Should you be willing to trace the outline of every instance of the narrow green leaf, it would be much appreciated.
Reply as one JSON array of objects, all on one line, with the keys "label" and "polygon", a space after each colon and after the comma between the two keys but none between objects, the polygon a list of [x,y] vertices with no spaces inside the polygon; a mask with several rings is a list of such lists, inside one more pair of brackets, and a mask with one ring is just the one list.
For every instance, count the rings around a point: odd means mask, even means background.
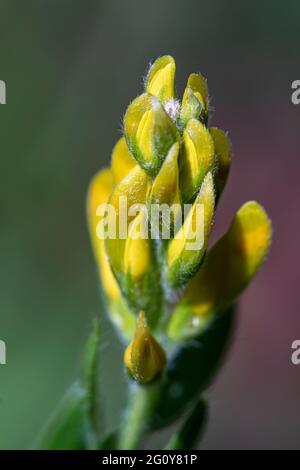
[{"label": "narrow green leaf", "polygon": [[107,434],[101,442],[99,448],[99,450],[115,450],[117,449],[118,439],[118,433],[119,432],[115,431],[108,434]]},{"label": "narrow green leaf", "polygon": [[84,404],[88,422],[88,426],[90,433],[90,440],[95,442],[90,445],[98,445],[101,429],[101,413],[99,387],[99,352],[101,341],[101,334],[100,323],[98,319],[94,320],[93,330],[86,343],[83,359],[83,382],[86,392]]},{"label": "narrow green leaf", "polygon": [[206,425],[208,413],[208,407],[207,402],[204,398],[200,398],[189,415],[180,428],[171,438],[169,442],[166,447],[166,449],[171,450],[187,450],[192,449],[196,446],[203,434]]},{"label": "narrow green leaf", "polygon": [[85,434],[85,423],[84,402],[85,394],[83,389],[80,384],[75,383],[64,396],[61,402],[46,426],[42,432],[37,444],[35,448],[46,450],[82,450],[86,449]]}]

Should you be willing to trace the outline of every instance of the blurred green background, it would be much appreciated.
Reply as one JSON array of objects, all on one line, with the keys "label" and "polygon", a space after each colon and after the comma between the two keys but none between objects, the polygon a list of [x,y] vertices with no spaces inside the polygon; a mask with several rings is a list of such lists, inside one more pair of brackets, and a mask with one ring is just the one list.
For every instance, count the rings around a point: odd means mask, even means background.
[{"label": "blurred green background", "polygon": [[[241,1],[111,0],[0,0],[0,78],[7,84],[7,104],[0,107],[0,197],[1,218],[0,241],[0,338],[7,343],[7,366],[0,366],[0,449],[29,448],[64,391],[78,375],[81,350],[95,314],[104,315],[85,222],[85,196],[89,179],[101,167],[109,162],[111,149],[120,134],[122,117],[129,102],[142,91],[142,78],[150,61],[163,54],[172,54],[177,62],[177,87],[180,95],[189,72],[200,71],[207,77],[215,110],[212,123],[229,131],[234,147],[234,166],[217,221],[215,237],[226,228],[234,212],[245,200],[254,198],[263,203],[271,214],[275,228],[273,248],[268,262],[242,300],[236,339],[226,364],[211,391],[211,418],[203,448],[298,448],[300,425],[300,370],[290,364],[290,345],[300,334],[298,282],[299,269],[295,262],[300,226],[296,216],[299,202],[299,129],[300,107],[291,105],[291,82],[299,78],[300,3],[296,1]],[[123,379],[120,347],[110,326],[104,320],[103,366],[102,379],[106,397],[104,407],[111,426],[117,422],[124,398],[121,394]]]}]

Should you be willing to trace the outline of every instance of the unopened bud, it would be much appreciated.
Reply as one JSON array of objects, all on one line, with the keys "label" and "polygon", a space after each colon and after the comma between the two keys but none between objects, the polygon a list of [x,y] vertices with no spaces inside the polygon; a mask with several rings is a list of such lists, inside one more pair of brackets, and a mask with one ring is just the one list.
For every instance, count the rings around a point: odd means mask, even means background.
[{"label": "unopened bud", "polygon": [[213,139],[206,127],[196,119],[191,119],[188,123],[184,131],[183,136],[182,171],[181,170],[180,182],[182,197],[184,202],[191,202],[198,192],[205,175],[212,170],[215,162],[215,152]]},{"label": "unopened bud", "polygon": [[163,370],[166,364],[166,356],[162,347],[153,336],[145,318],[145,314],[142,310],[137,319],[136,329],[135,334],[133,339],[125,351],[124,356],[124,362],[132,376],[136,381],[142,384],[150,382],[158,376]]},{"label": "unopened bud", "polygon": [[214,188],[212,174],[208,173],[203,182],[199,193],[185,220],[183,225],[169,245],[168,252],[169,277],[169,281],[173,286],[178,286],[186,282],[196,271],[204,255],[206,250],[211,229],[214,212]]},{"label": "unopened bud", "polygon": [[189,119],[195,118],[197,119],[200,117],[203,122],[207,124],[208,116],[208,109],[209,105],[208,98],[208,89],[206,81],[201,74],[192,73],[189,77],[186,89],[183,96],[180,120],[183,129],[187,123]]},{"label": "unopened bud", "polygon": [[154,175],[158,172],[172,145],[179,139],[179,135],[176,126],[163,107],[159,100],[155,97],[145,93],[134,100],[128,108],[124,120],[124,127],[127,143],[132,154],[137,161],[149,175]]}]

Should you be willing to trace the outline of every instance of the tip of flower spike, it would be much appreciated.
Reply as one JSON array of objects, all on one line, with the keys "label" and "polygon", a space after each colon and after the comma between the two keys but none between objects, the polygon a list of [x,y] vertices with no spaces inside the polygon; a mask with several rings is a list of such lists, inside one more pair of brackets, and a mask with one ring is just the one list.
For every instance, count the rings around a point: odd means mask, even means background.
[{"label": "tip of flower spike", "polygon": [[166,356],[162,347],[153,336],[146,320],[145,314],[142,310],[137,319],[135,335],[133,339],[125,351],[124,356],[124,362],[132,377],[139,383],[143,384],[148,383],[155,379],[162,371],[166,364]]},{"label": "tip of flower spike", "polygon": [[175,93],[174,91],[174,87],[175,71],[176,67],[174,59],[171,56],[167,55],[158,58],[151,66],[147,75],[145,83],[145,87],[147,92],[155,96],[164,104],[170,100],[174,98]]}]

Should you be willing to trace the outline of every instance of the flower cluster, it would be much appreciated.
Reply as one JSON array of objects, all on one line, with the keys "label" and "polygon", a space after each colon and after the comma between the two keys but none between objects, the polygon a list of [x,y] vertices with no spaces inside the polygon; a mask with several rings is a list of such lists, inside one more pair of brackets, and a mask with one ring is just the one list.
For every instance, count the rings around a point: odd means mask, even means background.
[{"label": "flower cluster", "polygon": [[[88,217],[90,234],[110,317],[128,345],[123,360],[132,378],[142,384],[160,379],[174,348],[191,338],[196,338],[233,302],[249,283],[263,262],[271,242],[271,224],[263,208],[254,201],[247,202],[236,213],[227,232],[211,249],[207,248],[217,206],[227,181],[231,162],[231,147],[227,134],[218,128],[209,127],[209,94],[207,84],[201,74],[191,73],[180,104],[174,90],[175,62],[171,56],[162,56],[155,61],[147,74],[144,92],[129,105],[124,118],[124,134],[113,149],[110,168],[103,169],[92,179],[88,194]],[[97,228],[105,216],[96,209],[105,202],[114,208],[117,219],[117,230],[113,236],[100,237]],[[178,230],[170,230],[170,238],[163,237],[162,232],[171,221],[178,221],[177,209],[187,205],[189,209],[180,220]],[[155,207],[171,208],[166,219],[166,211],[161,211],[155,223],[142,208],[146,206],[151,211]],[[202,245],[192,250],[187,248],[201,230]],[[119,207],[123,197],[132,209],[125,218]],[[201,225],[197,216],[197,207],[202,207]],[[120,230],[126,226],[127,238],[120,237]],[[133,236],[139,231],[140,237]]]}]

